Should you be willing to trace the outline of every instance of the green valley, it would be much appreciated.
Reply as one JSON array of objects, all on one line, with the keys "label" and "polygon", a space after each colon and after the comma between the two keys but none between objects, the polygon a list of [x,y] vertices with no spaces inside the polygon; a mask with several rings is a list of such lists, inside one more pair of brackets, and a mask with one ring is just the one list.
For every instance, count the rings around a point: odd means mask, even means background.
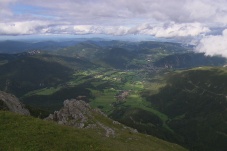
[{"label": "green valley", "polygon": [[[55,111],[59,110],[62,106],[64,100],[71,99],[75,99],[82,100],[90,104],[91,108],[98,108],[110,118],[135,129],[142,133],[148,134],[167,141],[181,145],[194,151],[204,150],[209,151],[219,148],[220,150],[225,148],[226,134],[226,118],[225,114],[226,110],[226,87],[227,69],[219,66],[225,65],[227,59],[220,57],[208,57],[201,53],[194,53],[190,51],[190,47],[183,46],[175,43],[149,42],[91,41],[86,41],[73,46],[63,48],[56,51],[42,51],[36,54],[27,53],[6,55],[0,55],[0,73],[1,90],[14,94],[27,106],[32,116],[37,117],[44,118]],[[80,139],[73,136],[69,133],[79,133],[80,138],[85,132],[85,130],[79,130],[63,127],[59,127],[51,123],[42,123],[39,119],[21,117],[6,112],[2,112],[3,116],[9,116],[18,119],[18,125],[21,118],[25,118],[26,122],[34,122],[38,125],[44,125],[48,129],[53,126],[60,131],[56,137],[63,137],[61,131],[68,133],[66,138],[78,139],[78,143],[82,143],[81,150],[87,150],[91,145],[93,150],[108,150],[111,145],[116,145],[125,146],[119,142],[129,134],[124,134],[120,137],[115,139],[111,138],[106,141],[104,148],[100,143],[105,139],[101,137],[95,142],[92,142],[91,135],[96,135],[95,131],[89,130],[88,134]],[[138,134],[142,136],[136,140],[142,139],[138,146],[143,146],[145,150],[149,150],[145,144],[152,140],[153,137],[146,139],[146,135]],[[47,132],[50,136],[50,140],[55,140],[55,129],[51,129]],[[133,146],[137,146],[134,141],[128,148],[121,147],[129,151]],[[43,147],[36,144],[29,145],[36,146],[35,151]],[[14,149],[21,148],[18,144],[12,144]],[[70,145],[74,145],[71,140],[68,140]],[[66,142],[63,142],[61,147],[65,147]],[[172,148],[168,147],[160,150],[167,150]],[[47,151],[50,148],[42,148]]]}]

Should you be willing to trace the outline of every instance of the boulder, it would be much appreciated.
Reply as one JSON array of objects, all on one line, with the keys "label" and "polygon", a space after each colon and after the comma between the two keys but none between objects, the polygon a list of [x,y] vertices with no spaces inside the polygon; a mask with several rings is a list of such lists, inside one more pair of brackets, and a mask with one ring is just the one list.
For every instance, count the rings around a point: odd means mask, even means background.
[{"label": "boulder", "polygon": [[97,116],[101,116],[106,119],[107,118],[100,110],[96,109],[92,109],[89,104],[88,104],[81,100],[72,99],[70,100],[65,100],[63,104],[65,106],[58,111],[53,112],[55,113],[49,115],[45,120],[54,121],[58,123],[59,124],[71,126],[79,128],[87,128],[100,130],[105,132],[105,136],[108,137],[116,135],[114,129],[111,128],[104,124],[95,117]]},{"label": "boulder", "polygon": [[30,115],[30,114],[29,110],[24,107],[24,104],[21,103],[18,98],[11,94],[1,91],[0,92],[0,103],[1,105],[0,110],[6,110],[20,114],[25,115]]}]

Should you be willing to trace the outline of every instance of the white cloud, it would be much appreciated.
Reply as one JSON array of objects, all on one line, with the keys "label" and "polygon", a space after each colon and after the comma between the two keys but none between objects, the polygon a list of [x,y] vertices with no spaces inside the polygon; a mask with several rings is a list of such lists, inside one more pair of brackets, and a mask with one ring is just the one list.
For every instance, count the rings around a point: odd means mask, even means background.
[{"label": "white cloud", "polygon": [[75,34],[88,34],[92,32],[92,26],[90,25],[77,25],[79,26],[74,26],[73,29]]},{"label": "white cloud", "polygon": [[168,24],[162,24],[156,25],[148,24],[144,24],[137,26],[132,27],[126,26],[119,26],[85,25],[73,25],[65,23],[63,24],[56,24],[55,22],[39,21],[25,21],[21,22],[5,23],[0,23],[0,34],[5,35],[9,35],[32,34],[79,34],[77,35],[84,34],[96,34],[119,35],[117,36],[133,34],[151,35],[151,36],[168,38],[175,37],[189,37],[196,36],[209,32],[209,28],[205,27],[198,23],[189,23],[177,24],[173,22]]},{"label": "white cloud", "polygon": [[212,36],[212,35],[205,37],[204,38],[200,40],[199,44],[197,46],[195,51],[200,52],[204,52],[205,54],[210,56],[219,55],[227,58],[227,29],[225,29],[222,34],[223,35]]},{"label": "white cloud", "polygon": [[25,22],[21,22],[5,23],[0,23],[0,34],[5,35],[11,35],[28,34],[36,34],[43,30],[44,30],[44,29],[48,24],[47,22],[39,21],[23,21]]},{"label": "white cloud", "polygon": [[222,29],[227,27],[227,0],[144,0],[95,0],[50,0],[46,1],[38,0],[0,0],[0,35],[38,34],[98,34],[121,35],[136,34],[149,35],[164,38],[190,37],[196,37],[206,34],[212,34],[212,29]]},{"label": "white cloud", "polygon": [[208,27],[203,26],[199,23],[188,23],[178,24],[171,22],[173,23],[167,24],[155,25],[147,24],[143,24],[135,27],[119,26],[102,26],[82,25],[74,26],[74,33],[77,34],[102,34],[119,35],[138,34],[155,36],[156,37],[162,37],[166,38],[175,37],[191,37],[200,35],[206,33],[210,31]]},{"label": "white cloud", "polygon": [[205,27],[199,23],[186,23],[178,24],[173,22],[168,24],[164,24],[161,26],[153,26],[149,24],[145,24],[136,28],[137,32],[135,33],[143,34],[152,35],[156,37],[162,37],[166,38],[175,37],[184,37],[193,36],[197,36],[201,34],[206,33],[210,31],[208,27]]},{"label": "white cloud", "polygon": [[100,34],[117,35],[127,35],[129,30],[129,27],[119,26],[99,26],[83,25],[76,25],[78,26],[74,26],[74,34]]},{"label": "white cloud", "polygon": [[121,26],[105,26],[85,25],[79,25],[73,26],[73,31],[70,27],[68,31],[68,32],[72,34],[99,34],[118,35],[123,35],[136,34],[149,35],[157,37],[162,37],[166,38],[175,37],[187,37],[198,36],[202,34],[206,33],[210,31],[208,27],[205,27],[198,23],[177,24],[172,22],[173,23],[152,26],[151,24],[143,24],[135,27]]},{"label": "white cloud", "polygon": [[[227,1],[225,0],[158,0],[115,0],[65,0],[50,0],[46,1],[36,0],[8,0],[10,1],[16,1],[14,9],[18,4],[22,5],[39,7],[44,9],[37,10],[37,8],[32,11],[31,9],[27,10],[25,8],[23,13],[28,13],[32,12],[34,15],[38,14],[40,18],[45,19],[45,15],[52,16],[55,18],[69,22],[73,24],[106,25],[123,25],[130,24],[134,23],[139,20],[145,20],[145,22],[155,21],[162,22],[167,22],[186,23],[190,22],[209,23],[211,22],[217,24],[227,24]],[[8,4],[1,8],[9,10]],[[7,0],[2,0],[6,2]],[[15,18],[18,16],[14,16]]]}]

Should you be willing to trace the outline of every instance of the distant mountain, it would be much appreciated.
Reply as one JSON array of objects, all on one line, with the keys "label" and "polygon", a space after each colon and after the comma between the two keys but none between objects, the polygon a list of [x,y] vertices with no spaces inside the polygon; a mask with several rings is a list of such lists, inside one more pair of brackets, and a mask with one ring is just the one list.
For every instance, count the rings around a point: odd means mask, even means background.
[{"label": "distant mountain", "polygon": [[93,64],[84,60],[75,58],[64,57],[60,56],[47,55],[36,55],[32,56],[28,55],[19,55],[17,58],[15,55],[11,56],[7,55],[7,59],[12,58],[14,60],[6,62],[0,66],[0,89],[6,91],[13,93],[18,96],[22,95],[29,91],[41,88],[47,87],[56,86],[65,82],[69,80],[73,73],[78,70],[88,68],[92,68]]},{"label": "distant mountain", "polygon": [[215,150],[222,151],[226,150],[227,146],[226,141],[227,143],[227,122],[227,103],[226,99],[227,93],[227,68],[211,68],[206,67],[202,68],[197,68],[189,70],[184,71],[173,75],[169,78],[168,83],[164,88],[162,88],[158,94],[146,98],[162,112],[166,114],[169,118],[168,124],[175,132],[183,137],[183,144],[187,146],[194,151],[200,151],[202,150],[211,151]]},{"label": "distant mountain", "polygon": [[191,48],[187,47],[186,47],[178,43],[162,42],[148,41],[144,41],[146,42],[140,42],[138,46],[140,46],[138,47],[142,49],[141,50],[157,49],[165,50],[166,53],[181,53],[186,51]]},{"label": "distant mountain", "polygon": [[74,46],[61,49],[57,51],[52,53],[59,55],[67,56],[80,57],[105,67],[110,67],[118,69],[124,69],[141,68],[144,64],[148,64],[168,55],[185,52],[190,48],[188,48],[176,43],[158,42],[135,42],[115,41],[88,41],[79,43]]},{"label": "distant mountain", "polygon": [[30,44],[29,49],[30,50],[34,49],[45,50],[56,50],[67,47],[74,45],[78,43],[77,41],[61,41],[63,42],[59,41],[42,41],[40,42],[35,42]]},{"label": "distant mountain", "polygon": [[93,43],[89,42],[84,42],[77,44],[74,46],[69,47],[61,49],[53,53],[56,54],[65,56],[76,57],[86,58],[86,59],[91,61],[103,53],[103,48]]},{"label": "distant mountain", "polygon": [[222,57],[214,56],[213,57],[209,56],[205,56],[205,54],[203,53],[194,53],[193,52],[189,53],[177,54],[170,55],[160,59],[155,62],[154,61],[154,65],[158,67],[173,68],[191,68],[201,66],[222,66],[226,63],[226,59]]},{"label": "distant mountain", "polygon": [[71,46],[76,44],[77,43],[79,42],[75,41],[62,41],[64,42],[58,41],[43,41],[39,42],[21,41],[14,41],[8,40],[6,41],[0,41],[0,53],[5,53],[12,54],[24,52],[34,50],[57,50],[62,48]]},{"label": "distant mountain", "polygon": [[102,56],[104,57],[100,59],[103,61],[103,62],[111,67],[119,69],[122,69],[133,68],[132,64],[130,67],[130,65],[131,61],[135,58],[137,58],[137,53],[133,51],[133,52],[128,51],[127,49],[119,48],[111,48],[108,50],[106,50],[105,55]]},{"label": "distant mountain", "polygon": [[12,40],[0,41],[0,53],[17,53],[34,50],[45,50],[49,51],[58,50],[69,47],[72,47],[68,50],[73,50],[71,49],[77,50],[81,48],[85,49],[91,47],[91,45],[93,45],[92,47],[96,49],[102,49],[111,48],[115,47],[125,49],[132,51],[146,51],[154,49],[162,49],[168,51],[172,53],[175,52],[175,53],[184,51],[190,49],[190,47],[186,47],[180,44],[176,43],[165,42],[147,41],[137,42],[121,41],[113,40],[93,39],[68,39],[70,40],[53,41],[49,40],[43,41],[16,41]]},{"label": "distant mountain", "polygon": [[155,49],[165,49],[166,51],[178,53],[176,52],[184,52],[186,50],[190,49],[190,47],[187,47],[182,45],[178,43],[163,42],[153,41],[143,41],[139,42],[121,41],[114,40],[110,41],[89,41],[95,44],[104,48],[110,48],[114,47],[126,49],[132,51],[143,51]]},{"label": "distant mountain", "polygon": [[126,69],[127,64],[129,64],[132,60],[133,58],[137,57],[135,52],[133,51],[129,51],[126,49],[114,47],[112,48],[102,48],[102,47],[95,44],[93,43],[95,42],[85,42],[75,45],[75,46],[62,49],[56,52],[56,54],[66,56],[72,56],[78,58],[82,58],[90,61],[94,63],[102,66],[115,68],[120,69]]},{"label": "distant mountain", "polygon": [[27,51],[27,50],[30,46],[30,43],[29,42],[13,41],[0,41],[0,53],[18,53],[22,52]]}]

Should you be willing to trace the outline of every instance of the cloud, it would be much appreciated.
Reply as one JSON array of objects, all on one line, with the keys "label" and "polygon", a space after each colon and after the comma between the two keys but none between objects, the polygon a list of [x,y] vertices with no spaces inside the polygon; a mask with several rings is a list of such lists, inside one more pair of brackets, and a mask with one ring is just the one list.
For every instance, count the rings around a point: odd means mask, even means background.
[{"label": "cloud", "polygon": [[161,24],[157,25],[147,24],[143,24],[136,26],[131,27],[127,26],[115,26],[93,25],[76,25],[65,23],[57,24],[56,22],[40,21],[26,21],[18,22],[0,23],[0,34],[5,35],[14,35],[45,34],[74,34],[78,35],[87,34],[98,34],[115,35],[119,36],[126,35],[137,35],[139,34],[144,35],[148,35],[160,38],[186,37],[190,37],[197,36],[201,35],[210,31],[208,27],[203,26],[199,23],[186,23],[178,24],[173,22],[168,24]]},{"label": "cloud", "polygon": [[3,19],[9,17],[7,16],[11,16],[14,14],[10,11],[9,6],[10,4],[16,1],[17,0],[1,0],[0,3],[0,9],[1,7],[0,12],[0,17],[2,21]]},{"label": "cloud", "polygon": [[50,0],[46,1],[38,0],[0,0],[0,35],[47,35],[56,34],[60,35],[64,34],[72,35],[99,34],[123,36],[132,35],[147,35],[152,37],[173,39],[182,42],[186,42],[190,41],[197,44],[195,52],[203,52],[207,55],[219,55],[227,57],[227,1],[225,0],[141,0],[77,0]]},{"label": "cloud", "polygon": [[18,35],[23,34],[21,35],[28,34],[33,34],[42,33],[46,26],[47,28],[48,24],[47,22],[39,21],[23,21],[25,22],[21,22],[5,23],[0,23],[0,34],[3,35]]},{"label": "cloud", "polygon": [[89,26],[85,25],[75,26],[74,27],[75,32],[79,34],[92,34],[90,33],[101,34],[120,35],[136,34],[149,35],[157,37],[167,38],[174,37],[180,37],[197,36],[206,33],[210,31],[208,27],[205,27],[198,23],[188,23],[178,24],[171,22],[173,23],[159,25],[143,24],[135,27],[115,26]]},{"label": "cloud", "polygon": [[160,38],[173,38],[183,40],[192,39],[199,40],[198,38],[211,34],[220,34],[220,30],[227,27],[227,1],[225,0],[166,0],[114,0],[116,1],[108,0],[50,0],[46,1],[38,0],[0,0],[0,35],[4,35],[51,34],[70,34],[74,35],[91,34],[124,35],[147,35]]},{"label": "cloud", "polygon": [[129,27],[119,26],[92,26],[84,25],[80,25],[78,26],[74,26],[74,33],[77,34],[100,34],[115,35],[119,36],[120,35],[127,35],[130,28]]},{"label": "cloud", "polygon": [[173,37],[184,37],[193,36],[197,36],[201,34],[206,33],[210,31],[209,28],[204,26],[199,23],[185,23],[179,24],[172,22],[168,24],[164,24],[161,26],[156,26],[158,25],[153,26],[149,24],[145,24],[138,27],[132,31],[132,33],[136,31],[136,33],[150,35],[152,35],[156,37],[168,38]]},{"label": "cloud", "polygon": [[203,38],[204,39],[201,39],[195,50],[197,52],[204,52],[206,55],[213,56],[217,55],[222,56],[227,58],[227,43],[226,45],[227,39],[227,29],[225,29],[222,33],[222,35],[218,35],[214,36],[211,35]]},{"label": "cloud", "polygon": [[227,25],[227,8],[225,7],[227,3],[227,1],[225,0],[219,0],[215,1],[209,0],[191,0],[193,1],[189,1],[185,4],[184,8],[188,15],[188,21],[197,21],[209,24],[216,24]]},{"label": "cloud", "polygon": [[[47,15],[53,16],[62,20],[66,20],[72,23],[81,24],[90,24],[94,25],[101,24],[109,25],[116,24],[120,25],[129,23],[130,24],[139,20],[153,21],[164,22],[170,22],[172,21],[178,23],[198,22],[201,23],[205,22],[208,23],[211,21],[216,24],[227,24],[227,8],[225,7],[227,3],[226,0],[173,0],[169,1],[165,0],[129,0],[114,0],[116,1],[108,0],[66,0],[50,0],[46,1],[34,0],[13,0],[16,1],[14,9],[18,5],[34,6],[45,9],[47,11],[39,10],[33,10],[32,14],[42,14],[40,17]],[[26,10],[22,10],[25,14],[28,10],[24,9]]]},{"label": "cloud", "polygon": [[[55,21],[65,21],[71,24],[78,25],[110,25],[108,26],[116,25],[120,26],[125,25],[138,25],[144,22],[164,22],[187,23],[197,22],[200,23],[224,24],[227,25],[227,8],[225,7],[227,3],[226,0],[173,0],[169,1],[165,0],[129,0],[114,0],[116,1],[108,0],[50,0],[46,1],[34,0],[1,0],[0,5],[3,4],[0,10],[6,11],[9,13],[14,14],[14,19],[19,17],[25,21],[31,18],[27,18],[28,14],[41,20],[51,19]],[[23,7],[23,9],[19,9],[19,13],[23,14],[26,17],[22,18],[15,13],[15,9],[21,8],[19,7]],[[4,15],[6,16],[2,18],[7,18],[9,15]],[[48,19],[46,16],[53,17]],[[29,9],[30,6],[33,9]]]}]

